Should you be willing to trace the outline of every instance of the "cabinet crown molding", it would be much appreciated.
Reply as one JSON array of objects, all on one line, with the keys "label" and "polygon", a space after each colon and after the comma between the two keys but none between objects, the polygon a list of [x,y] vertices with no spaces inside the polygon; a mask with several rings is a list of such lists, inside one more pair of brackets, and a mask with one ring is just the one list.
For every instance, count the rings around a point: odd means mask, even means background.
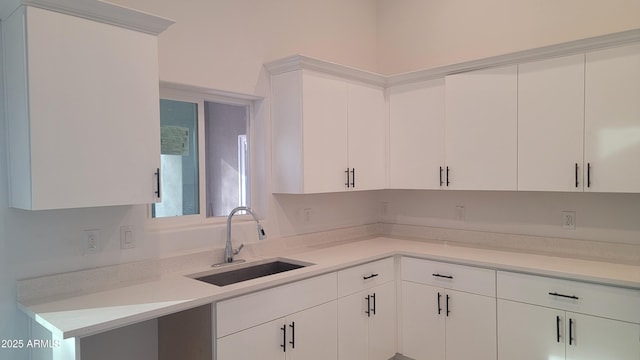
[{"label": "cabinet crown molding", "polygon": [[8,0],[4,5],[0,5],[0,20],[6,20],[19,6],[29,6],[62,13],[104,23],[140,32],[157,35],[164,31],[171,25],[175,23],[175,21],[140,11],[121,6],[101,0]]},{"label": "cabinet crown molding", "polygon": [[379,74],[358,69],[310,57],[299,54],[270,62],[264,65],[271,75],[274,75],[297,70],[313,70],[341,77],[346,79],[368,83],[379,86],[386,86],[386,77]]},{"label": "cabinet crown molding", "polygon": [[387,87],[413,83],[440,78],[452,74],[494,67],[510,65],[550,58],[588,52],[594,50],[640,42],[640,29],[631,30],[592,37],[496,56],[433,68],[387,76],[342,65],[302,55],[296,55],[273,61],[265,64],[265,68],[273,75],[291,71],[304,69],[318,71],[350,79]]}]

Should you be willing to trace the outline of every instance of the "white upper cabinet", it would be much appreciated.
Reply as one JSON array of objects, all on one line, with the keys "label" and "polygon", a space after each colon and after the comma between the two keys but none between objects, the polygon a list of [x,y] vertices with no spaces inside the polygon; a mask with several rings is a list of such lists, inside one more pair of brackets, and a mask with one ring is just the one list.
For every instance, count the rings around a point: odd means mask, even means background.
[{"label": "white upper cabinet", "polygon": [[584,54],[570,56],[526,63],[518,65],[518,190],[529,191],[582,191],[584,115]]},{"label": "white upper cabinet", "polygon": [[349,82],[347,86],[348,110],[348,163],[351,173],[352,188],[356,190],[368,190],[381,189],[385,187],[386,162],[385,139],[385,99],[383,89],[377,86]]},{"label": "white upper cabinet", "polygon": [[445,81],[446,98],[445,147],[446,176],[450,189],[463,190],[517,190],[517,65],[468,72],[446,76]]},{"label": "white upper cabinet", "polygon": [[445,116],[445,82],[442,78],[423,82],[395,87],[389,89],[389,187],[395,189],[440,189],[444,184]]},{"label": "white upper cabinet", "polygon": [[295,70],[272,75],[272,95],[273,99],[272,116],[274,193],[319,193],[360,190],[382,189],[385,184],[385,101],[383,87],[348,81],[339,77],[309,70]]},{"label": "white upper cabinet", "polygon": [[[5,81],[10,183],[10,207],[34,210],[151,203],[158,200],[158,182],[155,173],[160,163],[160,143],[157,32],[142,25],[114,26],[119,18],[129,19],[133,16],[166,27],[172,22],[105,3],[88,1],[79,3],[79,7],[97,9],[105,15],[101,20],[113,20],[108,24],[81,17],[29,6],[21,6],[7,18],[2,18],[4,77]],[[48,2],[44,1],[37,6],[45,6]],[[72,14],[74,9],[65,9]]]},{"label": "white upper cabinet", "polygon": [[585,191],[604,192],[640,192],[640,129],[640,44],[631,45],[586,53],[585,115],[585,176],[587,184]]}]

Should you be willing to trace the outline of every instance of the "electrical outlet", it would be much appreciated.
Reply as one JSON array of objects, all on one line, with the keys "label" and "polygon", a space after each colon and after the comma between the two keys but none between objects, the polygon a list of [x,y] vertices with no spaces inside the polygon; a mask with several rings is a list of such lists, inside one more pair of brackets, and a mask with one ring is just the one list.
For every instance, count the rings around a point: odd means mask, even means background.
[{"label": "electrical outlet", "polygon": [[565,229],[575,230],[576,226],[576,212],[574,211],[562,211],[562,227]]},{"label": "electrical outlet", "polygon": [[84,230],[84,247],[85,253],[95,253],[99,252],[100,248],[100,229],[95,229],[91,230]]}]

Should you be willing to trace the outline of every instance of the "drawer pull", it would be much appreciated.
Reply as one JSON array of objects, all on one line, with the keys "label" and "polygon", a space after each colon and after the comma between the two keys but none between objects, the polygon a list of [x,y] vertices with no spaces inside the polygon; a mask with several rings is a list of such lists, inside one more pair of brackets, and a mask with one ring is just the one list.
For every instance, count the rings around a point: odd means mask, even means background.
[{"label": "drawer pull", "polygon": [[561,319],[560,321],[560,316],[557,316],[556,319],[556,326],[557,338],[557,342],[560,343],[560,325]]},{"label": "drawer pull", "polygon": [[371,297],[373,300],[373,306],[371,310],[374,316],[376,313],[376,295],[374,292],[371,296]]},{"label": "drawer pull", "polygon": [[372,274],[368,276],[363,276],[363,280],[366,280],[379,276],[379,274],[375,273],[373,274]]},{"label": "drawer pull", "polygon": [[292,322],[291,325],[289,325],[291,328],[292,333],[291,336],[291,341],[289,342],[291,345],[292,349],[295,349],[295,322]]},{"label": "drawer pull", "polygon": [[560,297],[573,299],[577,300],[580,298],[578,297],[573,295],[569,295],[561,294],[554,292],[549,292],[548,294],[552,296],[556,296]]},{"label": "drawer pull", "polygon": [[367,310],[365,312],[369,318],[371,315],[371,296],[369,295],[365,298],[367,301]]},{"label": "drawer pull", "polygon": [[574,323],[572,319],[570,317],[569,322],[569,345],[573,345],[573,334],[572,329],[574,325]]},{"label": "drawer pull", "polygon": [[283,331],[283,343],[279,346],[283,348],[283,352],[286,352],[286,323],[284,326],[279,329]]},{"label": "drawer pull", "polygon": [[453,276],[446,275],[442,275],[438,273],[434,273],[433,275],[432,273],[432,276],[437,277],[451,279],[453,279]]},{"label": "drawer pull", "polygon": [[448,317],[450,313],[449,306],[449,301],[450,297],[447,293],[446,298],[446,316]]}]

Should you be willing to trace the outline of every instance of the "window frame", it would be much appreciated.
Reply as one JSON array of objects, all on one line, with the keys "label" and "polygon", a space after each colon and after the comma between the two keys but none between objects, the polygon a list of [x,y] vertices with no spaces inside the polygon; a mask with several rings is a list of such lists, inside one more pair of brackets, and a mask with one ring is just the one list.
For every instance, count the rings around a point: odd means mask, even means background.
[{"label": "window frame", "polygon": [[[147,227],[151,230],[158,230],[182,228],[191,228],[221,224],[226,224],[226,216],[206,217],[206,187],[205,130],[205,102],[210,102],[247,107],[248,163],[249,173],[253,174],[255,159],[254,139],[255,133],[255,102],[263,99],[255,96],[179,84],[166,82],[160,82],[160,96],[158,100],[162,99],[186,102],[197,104],[198,154],[198,186],[199,210],[198,214],[152,218],[152,204],[147,205]],[[254,191],[254,176],[250,176],[247,182],[248,192],[251,196],[248,200],[250,206]],[[236,215],[244,218],[249,219],[249,215]]]}]

